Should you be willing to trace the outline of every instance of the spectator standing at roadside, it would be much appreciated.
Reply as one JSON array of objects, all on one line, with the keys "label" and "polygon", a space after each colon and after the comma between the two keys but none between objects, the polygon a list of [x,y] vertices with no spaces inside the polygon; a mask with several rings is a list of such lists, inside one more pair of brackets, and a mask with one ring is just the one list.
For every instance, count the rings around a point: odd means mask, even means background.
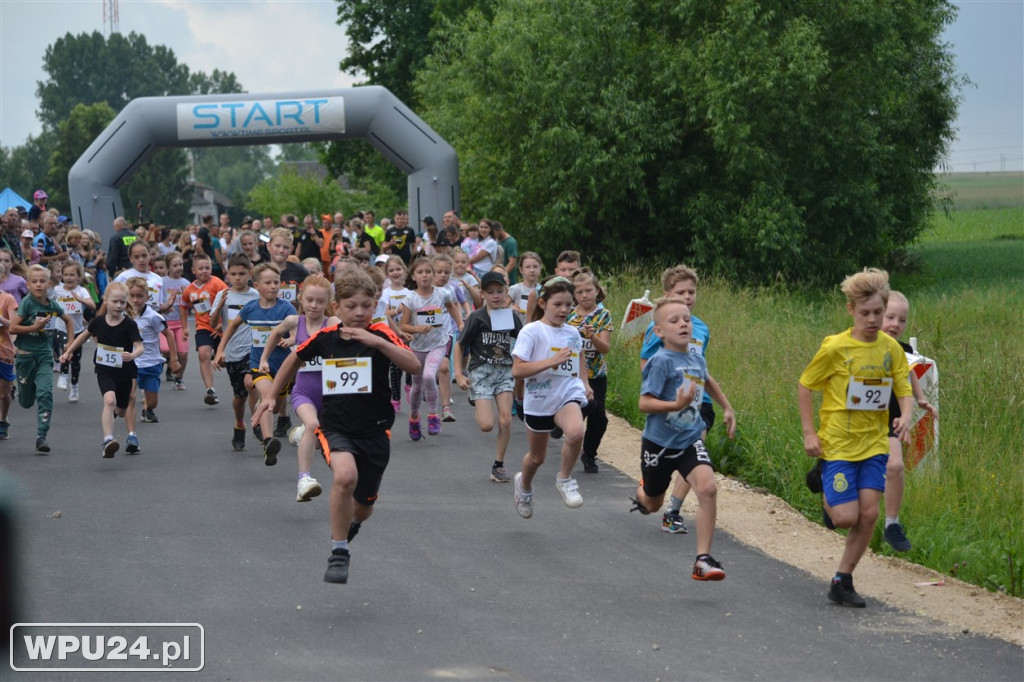
[{"label": "spectator standing at roadside", "polygon": [[412,251],[416,236],[415,230],[409,226],[409,216],[408,211],[401,209],[395,212],[394,223],[385,233],[385,241],[381,244],[382,250],[401,257],[404,263],[408,266],[412,257]]},{"label": "spectator standing at roadside", "polygon": [[493,235],[502,249],[504,254],[503,262],[499,264],[504,266],[508,274],[510,284],[515,284],[518,280],[518,259],[519,253],[517,240],[508,233],[500,222],[496,221],[492,221],[493,229]]},{"label": "spectator standing at roadside", "polygon": [[131,267],[131,261],[129,255],[129,246],[139,238],[124,217],[116,217],[113,223],[115,234],[110,238],[107,253],[107,266],[109,274],[113,277],[119,272]]}]

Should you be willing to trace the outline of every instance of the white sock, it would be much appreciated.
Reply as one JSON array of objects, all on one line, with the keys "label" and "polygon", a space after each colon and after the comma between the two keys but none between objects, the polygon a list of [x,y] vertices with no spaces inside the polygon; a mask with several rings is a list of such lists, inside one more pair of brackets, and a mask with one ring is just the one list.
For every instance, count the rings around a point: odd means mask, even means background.
[{"label": "white sock", "polygon": [[885,526],[887,527],[894,524],[898,523],[898,516],[894,517],[885,516]]},{"label": "white sock", "polygon": [[332,551],[335,549],[343,549],[348,550],[348,539],[339,541],[332,539]]}]

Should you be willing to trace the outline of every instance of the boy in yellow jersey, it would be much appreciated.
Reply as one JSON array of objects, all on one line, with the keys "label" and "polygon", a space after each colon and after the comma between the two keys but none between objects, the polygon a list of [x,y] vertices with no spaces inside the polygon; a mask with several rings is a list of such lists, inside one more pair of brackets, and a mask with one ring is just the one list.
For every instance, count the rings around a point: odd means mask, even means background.
[{"label": "boy in yellow jersey", "polygon": [[[878,517],[880,501],[885,489],[885,474],[889,451],[888,406],[891,394],[898,397],[903,415],[892,422],[893,432],[903,441],[908,441],[913,401],[906,355],[894,338],[880,332],[890,291],[887,272],[875,269],[866,269],[845,279],[841,288],[847,299],[847,310],[853,318],[853,327],[844,332],[827,337],[799,379],[798,396],[805,450],[808,456],[823,458],[822,478],[824,497],[823,515],[827,526],[850,529],[836,575],[831,582],[828,598],[841,605],[863,608],[867,603],[853,588],[852,573],[868,546]],[[814,429],[812,391],[823,392],[819,430]]]}]

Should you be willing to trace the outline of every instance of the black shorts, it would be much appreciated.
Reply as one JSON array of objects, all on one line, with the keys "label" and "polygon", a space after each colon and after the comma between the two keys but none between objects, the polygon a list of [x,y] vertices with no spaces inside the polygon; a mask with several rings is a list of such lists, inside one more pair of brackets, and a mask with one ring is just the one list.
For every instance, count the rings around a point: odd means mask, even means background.
[{"label": "black shorts", "polygon": [[[554,415],[539,416],[539,415],[524,414],[524,421],[526,426],[530,431],[548,433],[556,429],[557,426],[554,420]],[[579,400],[572,400],[562,405],[564,406],[573,403],[580,404]]]},{"label": "black shorts", "polygon": [[657,497],[662,495],[668,490],[673,472],[677,471],[685,478],[697,465],[706,465],[714,468],[702,440],[698,439],[695,443],[685,450],[666,448],[646,439],[642,439],[641,465],[643,491],[650,497]]},{"label": "black shorts", "polygon": [[237,361],[225,362],[225,368],[227,373],[232,387],[234,397],[243,399],[248,397],[248,390],[245,385],[244,378],[250,372],[249,361],[247,357]]},{"label": "black shorts", "polygon": [[357,472],[357,481],[353,494],[355,501],[364,506],[369,507],[375,503],[383,474],[389,462],[390,456],[390,431],[375,436],[359,438],[352,437],[320,427],[316,432],[325,461],[330,467],[331,453],[348,452],[354,456]]},{"label": "black shorts", "polygon": [[705,431],[710,432],[716,420],[716,415],[713,404],[709,402],[702,402],[700,406],[700,415],[705,424]]},{"label": "black shorts", "polygon": [[216,350],[219,344],[216,340],[212,332],[204,329],[197,329],[195,332],[195,344],[197,352],[199,351],[202,346],[209,346]]},{"label": "black shorts", "polygon": [[134,379],[120,379],[104,374],[97,374],[97,379],[100,391],[102,395],[108,392],[114,392],[115,396],[115,404],[120,409],[127,409],[130,401]]}]

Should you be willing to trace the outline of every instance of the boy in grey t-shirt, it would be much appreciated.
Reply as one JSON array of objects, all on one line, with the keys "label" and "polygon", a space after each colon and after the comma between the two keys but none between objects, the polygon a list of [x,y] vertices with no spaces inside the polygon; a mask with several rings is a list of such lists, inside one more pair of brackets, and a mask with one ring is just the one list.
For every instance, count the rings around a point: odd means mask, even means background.
[{"label": "boy in grey t-shirt", "polygon": [[[244,406],[248,397],[251,414],[255,407],[256,394],[245,386],[245,377],[249,372],[249,360],[252,347],[252,337],[248,326],[243,322],[224,348],[225,367],[231,382],[233,393],[232,406],[235,420],[233,431],[232,445],[235,450],[243,450],[245,445]],[[246,303],[260,298],[258,292],[248,285],[251,274],[251,261],[243,254],[235,254],[229,259],[226,276],[230,288],[219,292],[213,302],[210,319],[212,328],[219,328],[224,331]],[[255,433],[259,441],[262,434]]]}]

